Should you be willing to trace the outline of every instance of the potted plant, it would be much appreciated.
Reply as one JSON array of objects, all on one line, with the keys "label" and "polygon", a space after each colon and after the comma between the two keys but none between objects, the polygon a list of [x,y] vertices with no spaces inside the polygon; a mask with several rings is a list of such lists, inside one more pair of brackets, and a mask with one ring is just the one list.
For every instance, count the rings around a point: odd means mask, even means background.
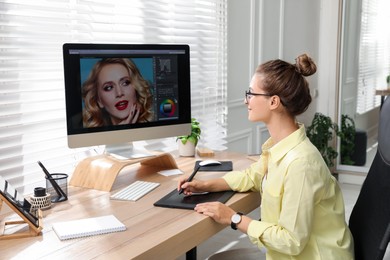
[{"label": "potted plant", "polygon": [[355,140],[356,130],[354,120],[350,116],[346,115],[342,115],[341,122],[341,128],[336,123],[332,122],[331,118],[320,113],[316,113],[312,121],[311,125],[307,128],[306,133],[308,137],[311,141],[317,148],[320,152],[325,162],[329,168],[334,167],[334,160],[339,154],[335,149],[330,142],[335,136],[340,137],[340,158],[341,164],[350,165],[354,165],[354,161],[352,159],[355,147]]},{"label": "potted plant", "polygon": [[182,136],[178,136],[176,140],[178,144],[179,155],[182,156],[194,156],[195,154],[195,149],[197,145],[200,138],[201,133],[200,124],[195,118],[191,118],[191,131],[190,135]]},{"label": "potted plant", "polygon": [[338,135],[340,138],[340,158],[341,164],[350,165],[354,165],[355,162],[353,161],[351,156],[353,155],[355,148],[355,141],[356,131],[355,124],[353,119],[347,115],[343,115],[342,114],[340,132],[339,130]]},{"label": "potted plant", "polygon": [[330,143],[334,136],[336,136],[338,132],[338,125],[332,121],[330,117],[320,113],[316,113],[312,121],[310,126],[306,130],[307,136],[313,144],[313,145],[317,147],[323,158],[328,167],[330,168],[334,166],[334,160],[338,155],[338,153],[333,147]]},{"label": "potted plant", "polygon": [[389,87],[390,89],[390,75],[388,75],[386,79],[388,89]]}]

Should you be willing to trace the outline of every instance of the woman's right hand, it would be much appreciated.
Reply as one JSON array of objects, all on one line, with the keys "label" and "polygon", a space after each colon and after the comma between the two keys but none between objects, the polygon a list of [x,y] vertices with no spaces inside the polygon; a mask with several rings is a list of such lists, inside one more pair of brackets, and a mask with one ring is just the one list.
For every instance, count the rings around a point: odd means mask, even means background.
[{"label": "woman's right hand", "polygon": [[203,192],[207,190],[204,190],[205,182],[200,180],[194,179],[190,182],[187,182],[188,176],[187,177],[183,176],[185,177],[181,177],[178,182],[177,190],[180,191],[180,189],[183,189],[183,194],[187,195],[191,195],[194,193]]}]

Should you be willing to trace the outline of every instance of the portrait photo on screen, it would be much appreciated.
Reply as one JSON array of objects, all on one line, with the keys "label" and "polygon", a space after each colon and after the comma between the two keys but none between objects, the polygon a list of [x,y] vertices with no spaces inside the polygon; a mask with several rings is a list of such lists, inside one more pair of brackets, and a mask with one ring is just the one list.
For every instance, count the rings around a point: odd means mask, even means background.
[{"label": "portrait photo on screen", "polygon": [[83,128],[110,126],[115,125],[124,125],[151,122],[156,121],[156,116],[154,103],[154,94],[155,78],[152,58],[126,58],[117,57],[113,58],[80,58],[80,72],[82,103]]}]

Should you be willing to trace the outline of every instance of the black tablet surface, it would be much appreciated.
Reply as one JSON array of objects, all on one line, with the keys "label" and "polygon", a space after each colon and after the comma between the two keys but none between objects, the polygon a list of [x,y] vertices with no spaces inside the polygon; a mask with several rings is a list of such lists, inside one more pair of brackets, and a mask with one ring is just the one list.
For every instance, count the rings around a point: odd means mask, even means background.
[{"label": "black tablet surface", "polygon": [[235,191],[212,192],[204,194],[199,194],[188,196],[181,194],[175,189],[171,192],[158,201],[154,203],[154,206],[173,208],[190,209],[194,209],[195,206],[200,203],[207,202],[218,201],[224,203],[230,199],[234,195]]}]

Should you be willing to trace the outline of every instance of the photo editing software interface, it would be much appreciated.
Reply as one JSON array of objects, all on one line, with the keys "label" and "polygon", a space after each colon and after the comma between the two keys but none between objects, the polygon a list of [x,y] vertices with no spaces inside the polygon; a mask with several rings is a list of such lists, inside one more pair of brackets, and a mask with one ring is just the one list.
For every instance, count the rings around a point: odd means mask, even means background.
[{"label": "photo editing software interface", "polygon": [[66,104],[68,135],[103,132],[126,129],[148,128],[158,126],[184,124],[190,122],[190,96],[189,47],[185,45],[132,45],[78,44],[64,44],[64,61]]}]

